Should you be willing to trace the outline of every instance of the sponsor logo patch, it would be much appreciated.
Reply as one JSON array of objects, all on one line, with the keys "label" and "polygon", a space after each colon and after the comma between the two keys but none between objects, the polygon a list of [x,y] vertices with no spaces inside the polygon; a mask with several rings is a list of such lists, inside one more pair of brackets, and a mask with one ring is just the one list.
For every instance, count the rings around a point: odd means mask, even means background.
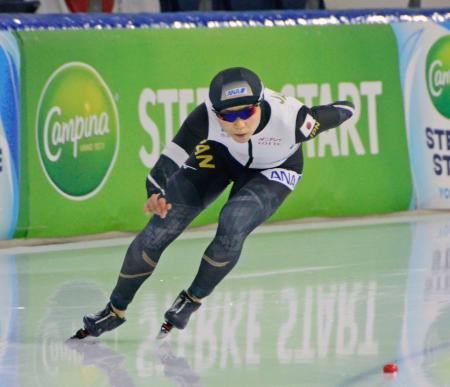
[{"label": "sponsor logo patch", "polygon": [[291,190],[293,190],[301,179],[302,175],[290,170],[285,169],[281,168],[275,168],[266,170],[260,172],[270,180],[276,181],[286,186]]},{"label": "sponsor logo patch", "polygon": [[258,146],[259,145],[270,146],[280,146],[282,141],[282,139],[277,137],[259,137],[257,141]]},{"label": "sponsor logo patch", "polygon": [[231,97],[240,95],[248,93],[247,92],[247,88],[245,87],[240,87],[236,88],[230,89],[225,92],[225,94],[227,97]]}]

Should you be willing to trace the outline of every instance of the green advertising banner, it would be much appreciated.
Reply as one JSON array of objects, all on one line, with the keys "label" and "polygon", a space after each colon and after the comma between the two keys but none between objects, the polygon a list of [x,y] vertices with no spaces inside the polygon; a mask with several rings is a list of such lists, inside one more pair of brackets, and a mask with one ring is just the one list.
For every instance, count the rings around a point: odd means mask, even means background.
[{"label": "green advertising banner", "polygon": [[[146,198],[145,185],[146,175],[189,112],[206,98],[209,81],[218,71],[231,66],[246,66],[259,74],[267,87],[298,98],[308,105],[326,104],[336,100],[352,100],[357,108],[354,117],[337,130],[330,131],[303,145],[305,168],[301,183],[272,220],[281,220],[312,216],[345,216],[407,210],[412,195],[400,83],[398,72],[396,39],[389,25],[345,25],[270,28],[164,29],[33,31],[18,32],[22,48],[22,173],[21,209],[17,237],[65,236],[102,232],[111,230],[134,231],[141,229],[148,219],[141,211]],[[197,225],[215,222],[225,196],[193,222]]]}]

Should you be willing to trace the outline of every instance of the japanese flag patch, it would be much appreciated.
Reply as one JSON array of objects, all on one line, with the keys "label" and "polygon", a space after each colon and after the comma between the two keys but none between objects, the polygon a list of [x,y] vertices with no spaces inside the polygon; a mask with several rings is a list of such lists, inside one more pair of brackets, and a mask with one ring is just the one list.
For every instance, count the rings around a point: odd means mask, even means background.
[{"label": "japanese flag patch", "polygon": [[303,125],[300,128],[301,133],[307,138],[309,137],[316,124],[317,121],[309,114],[307,114],[304,121]]}]

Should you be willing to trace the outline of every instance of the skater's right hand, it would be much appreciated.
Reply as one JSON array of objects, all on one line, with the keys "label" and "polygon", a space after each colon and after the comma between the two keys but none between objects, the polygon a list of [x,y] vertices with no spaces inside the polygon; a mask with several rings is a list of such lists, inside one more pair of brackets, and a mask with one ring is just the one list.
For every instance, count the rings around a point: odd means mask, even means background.
[{"label": "skater's right hand", "polygon": [[166,201],[166,199],[159,194],[155,193],[150,196],[144,205],[144,211],[146,214],[153,213],[159,215],[163,220],[167,215],[168,211],[172,208],[172,205]]}]

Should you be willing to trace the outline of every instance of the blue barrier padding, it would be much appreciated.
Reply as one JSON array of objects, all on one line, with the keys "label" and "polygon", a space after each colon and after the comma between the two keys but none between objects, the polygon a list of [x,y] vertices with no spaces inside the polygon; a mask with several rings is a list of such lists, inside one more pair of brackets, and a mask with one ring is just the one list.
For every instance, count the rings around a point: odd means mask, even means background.
[{"label": "blue barrier padding", "polygon": [[304,11],[269,11],[247,12],[212,12],[166,13],[116,14],[93,13],[89,14],[54,14],[50,15],[32,14],[0,14],[0,30],[31,30],[74,29],[147,28],[199,28],[236,27],[258,27],[314,25],[355,24],[387,24],[401,22],[415,22],[432,21],[441,23],[450,21],[450,8],[443,9],[399,9],[365,10],[323,11],[312,10]]}]

